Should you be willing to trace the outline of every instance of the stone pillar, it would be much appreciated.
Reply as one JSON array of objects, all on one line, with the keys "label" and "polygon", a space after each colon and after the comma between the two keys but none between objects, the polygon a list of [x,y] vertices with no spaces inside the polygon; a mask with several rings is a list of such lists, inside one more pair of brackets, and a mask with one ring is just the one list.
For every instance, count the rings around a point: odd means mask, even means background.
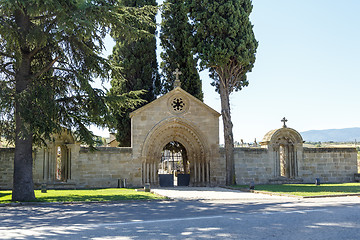
[{"label": "stone pillar", "polygon": [[149,183],[149,165],[146,161],[145,166],[145,180],[144,184]]},{"label": "stone pillar", "polygon": [[204,161],[206,162],[204,163],[206,167],[205,166],[206,172],[206,181],[209,185],[210,183],[209,173],[210,167],[209,166],[209,162]]},{"label": "stone pillar", "polygon": [[47,157],[48,155],[47,150],[45,147],[43,150],[44,155],[43,160],[43,180],[45,181],[47,178],[47,165],[48,167],[47,161]]},{"label": "stone pillar", "polygon": [[156,165],[154,162],[152,165],[152,184],[154,184],[155,186],[156,182]]},{"label": "stone pillar", "polygon": [[198,183],[197,182],[197,165],[195,161],[193,165],[194,165],[194,184]]},{"label": "stone pillar", "polygon": [[49,164],[48,181],[50,182],[55,180],[56,161],[55,147],[54,147],[50,149],[49,154]]},{"label": "stone pillar", "polygon": [[298,177],[298,168],[297,153],[297,149],[296,151],[294,147],[294,166],[295,170],[294,173],[295,177]]},{"label": "stone pillar", "polygon": [[205,183],[206,182],[205,175],[205,164],[203,161],[202,166],[202,182]]},{"label": "stone pillar", "polygon": [[289,144],[288,143],[286,148],[287,150],[286,163],[287,167],[286,168],[286,174],[287,178],[291,178],[292,176],[292,156],[291,145]]},{"label": "stone pillar", "polygon": [[268,149],[269,159],[272,161],[273,165],[273,177],[275,177],[275,178],[280,176],[280,159],[279,146],[270,146]]},{"label": "stone pillar", "polygon": [[198,181],[196,182],[201,183],[201,163],[199,162],[197,163],[198,173]]}]

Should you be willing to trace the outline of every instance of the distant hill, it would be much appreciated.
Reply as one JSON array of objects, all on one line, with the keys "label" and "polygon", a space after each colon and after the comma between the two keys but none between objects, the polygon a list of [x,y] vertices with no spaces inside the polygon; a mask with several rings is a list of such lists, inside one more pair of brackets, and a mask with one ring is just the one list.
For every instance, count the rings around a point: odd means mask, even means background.
[{"label": "distant hill", "polygon": [[343,129],[337,129],[317,130],[313,130],[302,132],[301,133],[302,136],[304,141],[311,142],[331,142],[329,141],[338,142],[352,142],[356,141],[360,142],[360,128],[347,128]]}]

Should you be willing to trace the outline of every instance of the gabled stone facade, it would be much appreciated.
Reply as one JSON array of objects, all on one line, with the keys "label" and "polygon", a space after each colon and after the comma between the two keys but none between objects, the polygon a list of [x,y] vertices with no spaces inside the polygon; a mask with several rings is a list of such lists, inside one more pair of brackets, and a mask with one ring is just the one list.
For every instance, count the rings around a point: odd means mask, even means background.
[{"label": "gabled stone facade", "polygon": [[141,177],[141,179],[137,178],[137,184],[142,184],[148,182],[154,185],[159,185],[157,172],[161,157],[161,152],[166,144],[172,141],[176,141],[182,144],[186,149],[188,153],[190,165],[190,183],[195,186],[200,185],[215,185],[224,184],[225,176],[225,163],[219,159],[219,118],[220,114],[180,88],[179,86],[165,95],[139,109],[131,113],[133,160],[134,164],[141,166],[141,174],[136,175]]}]

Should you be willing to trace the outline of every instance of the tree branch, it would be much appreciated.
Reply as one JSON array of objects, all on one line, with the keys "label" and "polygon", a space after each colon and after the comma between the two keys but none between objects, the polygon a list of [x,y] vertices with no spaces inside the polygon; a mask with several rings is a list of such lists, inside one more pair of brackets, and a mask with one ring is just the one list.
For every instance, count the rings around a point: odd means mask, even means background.
[{"label": "tree branch", "polygon": [[227,84],[226,83],[226,79],[224,79],[224,74],[225,76],[224,69],[221,67],[217,67],[215,68],[218,74],[219,80],[220,83],[218,84],[222,84],[223,88],[225,89]]},{"label": "tree branch", "polygon": [[6,69],[6,66],[12,64],[12,62],[8,62],[8,63],[1,65],[0,66],[1,71],[2,71],[7,74],[15,77],[15,73],[10,71]]},{"label": "tree branch", "polygon": [[57,102],[67,102],[76,100],[80,100],[85,98],[89,96],[86,95],[78,95],[69,97],[64,97],[56,99],[54,100]]},{"label": "tree branch", "polygon": [[41,48],[37,47],[32,50],[29,54],[29,55],[31,58],[37,54],[38,52],[43,51],[50,47],[51,46],[58,44],[62,41],[66,39],[64,38],[62,38],[60,39],[52,44],[53,45],[47,45]]},{"label": "tree branch", "polygon": [[8,21],[5,20],[4,17],[0,17],[0,24],[4,26],[7,26],[7,28],[11,28],[11,26],[8,22]]},{"label": "tree branch", "polygon": [[44,68],[39,72],[34,75],[33,78],[34,79],[38,78],[40,76],[49,70],[55,63],[60,57],[59,55],[58,57],[57,57],[52,61]]},{"label": "tree branch", "polygon": [[15,58],[11,55],[3,52],[0,52],[0,55],[10,58]]},{"label": "tree branch", "polygon": [[45,15],[33,17],[30,18],[30,20],[40,20],[56,16],[55,14],[51,14],[49,15]]},{"label": "tree branch", "polygon": [[76,73],[76,71],[71,69],[56,67],[55,67],[52,69],[63,71],[74,73]]}]

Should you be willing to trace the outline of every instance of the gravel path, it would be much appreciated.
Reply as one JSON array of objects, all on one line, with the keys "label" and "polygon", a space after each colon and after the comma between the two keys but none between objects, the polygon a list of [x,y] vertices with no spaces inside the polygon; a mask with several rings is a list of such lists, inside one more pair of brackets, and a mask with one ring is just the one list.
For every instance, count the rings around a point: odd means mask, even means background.
[{"label": "gravel path", "polygon": [[246,202],[250,203],[251,202],[259,204],[260,203],[267,203],[271,202],[276,203],[300,203],[304,205],[315,206],[319,204],[333,205],[342,204],[360,204],[360,196],[347,196],[331,197],[311,198],[307,198],[284,196],[272,195],[256,193],[244,192],[218,187],[174,187],[172,188],[155,188],[151,191],[162,196],[177,200],[203,200],[207,202],[211,201],[227,203],[232,202],[240,202],[244,203]]}]

